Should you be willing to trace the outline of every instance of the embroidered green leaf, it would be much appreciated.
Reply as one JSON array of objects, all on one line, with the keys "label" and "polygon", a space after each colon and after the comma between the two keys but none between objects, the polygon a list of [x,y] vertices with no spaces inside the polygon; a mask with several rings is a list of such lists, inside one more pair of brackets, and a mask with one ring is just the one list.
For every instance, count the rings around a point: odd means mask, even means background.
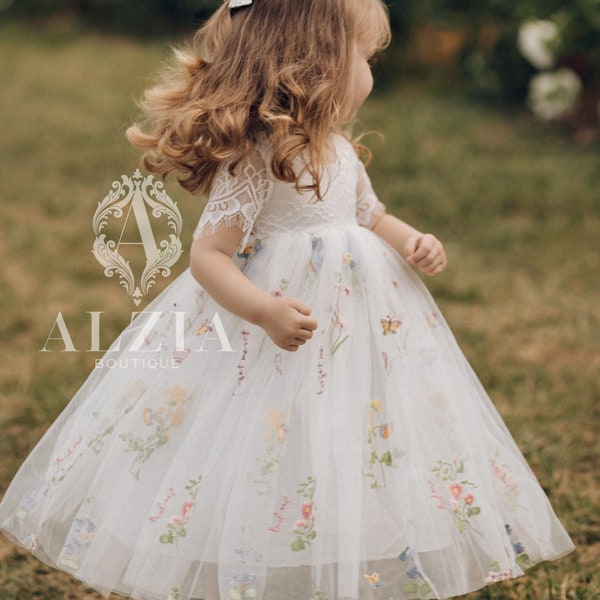
[{"label": "embroidered green leaf", "polygon": [[467,516],[469,517],[480,514],[481,510],[480,507],[469,507],[467,510]]},{"label": "embroidered green leaf", "polygon": [[525,567],[529,566],[530,559],[528,555],[525,553],[517,556],[516,561],[521,567]]},{"label": "embroidered green leaf", "polygon": [[391,452],[387,451],[382,454],[381,458],[381,462],[387,466],[392,466],[392,457]]},{"label": "embroidered green leaf", "polygon": [[301,551],[305,550],[306,546],[302,539],[298,537],[292,542],[291,547],[293,551]]},{"label": "embroidered green leaf", "polygon": [[416,582],[412,581],[408,581],[404,584],[403,589],[403,591],[407,593],[418,593],[419,591],[419,587]]},{"label": "embroidered green leaf", "polygon": [[432,592],[432,588],[430,586],[427,582],[425,582],[419,586],[419,594],[424,597]]}]

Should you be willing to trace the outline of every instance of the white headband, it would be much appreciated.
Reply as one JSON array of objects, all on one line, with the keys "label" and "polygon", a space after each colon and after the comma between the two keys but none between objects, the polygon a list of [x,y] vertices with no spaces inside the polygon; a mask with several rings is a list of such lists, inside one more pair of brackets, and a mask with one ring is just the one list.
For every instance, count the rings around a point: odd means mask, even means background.
[{"label": "white headband", "polygon": [[232,9],[241,7],[251,5],[253,0],[229,0],[229,9]]}]

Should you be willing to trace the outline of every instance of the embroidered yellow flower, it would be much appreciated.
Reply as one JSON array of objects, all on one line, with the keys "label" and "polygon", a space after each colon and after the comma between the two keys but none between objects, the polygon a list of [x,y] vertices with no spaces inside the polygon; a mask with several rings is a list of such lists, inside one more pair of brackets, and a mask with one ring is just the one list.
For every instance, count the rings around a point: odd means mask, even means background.
[{"label": "embroidered yellow flower", "polygon": [[171,386],[165,390],[165,398],[167,403],[174,405],[182,403],[186,397],[188,393],[178,384]]},{"label": "embroidered yellow flower", "polygon": [[377,412],[381,412],[382,410],[382,404],[380,400],[374,399],[375,400],[371,400],[370,404],[371,408]]},{"label": "embroidered yellow flower", "polygon": [[376,588],[381,586],[382,584],[379,573],[375,572],[376,573],[369,574],[365,574],[364,577],[368,582],[371,589],[376,589]]},{"label": "embroidered yellow flower", "polygon": [[287,437],[286,435],[287,429],[286,425],[284,421],[285,417],[285,413],[281,411],[272,410],[263,415],[263,420],[268,427],[277,435],[279,441],[284,442],[286,441]]},{"label": "embroidered yellow flower", "polygon": [[170,417],[172,427],[176,427],[181,424],[182,421],[185,415],[185,410],[181,408],[176,408],[178,409],[174,410]]}]

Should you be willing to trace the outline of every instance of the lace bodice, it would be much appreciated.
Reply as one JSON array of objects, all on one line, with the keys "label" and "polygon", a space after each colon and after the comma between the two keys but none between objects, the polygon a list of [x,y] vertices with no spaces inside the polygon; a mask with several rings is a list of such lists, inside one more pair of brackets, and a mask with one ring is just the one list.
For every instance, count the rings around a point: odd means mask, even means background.
[{"label": "lace bodice", "polygon": [[268,147],[264,143],[257,146],[238,167],[234,176],[230,175],[225,165],[216,178],[206,206],[193,236],[195,239],[209,235],[226,227],[237,225],[244,231],[239,247],[245,248],[252,233],[258,237],[310,228],[335,227],[357,224],[370,228],[385,211],[385,205],[379,201],[374,192],[365,168],[349,142],[341,136],[335,136],[334,143],[336,158],[326,166],[322,182],[323,200],[319,202],[312,193],[298,193],[294,184],[278,181],[267,166],[270,162]]}]

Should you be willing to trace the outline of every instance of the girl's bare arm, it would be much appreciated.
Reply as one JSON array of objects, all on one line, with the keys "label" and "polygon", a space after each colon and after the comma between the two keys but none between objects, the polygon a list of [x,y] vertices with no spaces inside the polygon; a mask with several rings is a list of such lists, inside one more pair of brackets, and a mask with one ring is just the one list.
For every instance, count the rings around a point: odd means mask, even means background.
[{"label": "girl's bare arm", "polygon": [[290,351],[295,351],[312,337],[312,332],[317,326],[316,320],[310,317],[311,308],[299,299],[288,297],[275,297],[255,285],[240,271],[231,258],[235,252],[244,232],[237,226],[231,226],[211,235],[194,240],[190,252],[190,270],[192,275],[216,302],[227,310],[252,323],[261,326],[277,346]]},{"label": "girl's bare arm", "polygon": [[424,234],[391,214],[384,213],[374,224],[372,231],[382,238],[398,251],[406,260],[410,264],[415,266],[428,275],[432,276],[441,273],[447,265],[447,260],[444,248],[440,241],[431,234]]}]

